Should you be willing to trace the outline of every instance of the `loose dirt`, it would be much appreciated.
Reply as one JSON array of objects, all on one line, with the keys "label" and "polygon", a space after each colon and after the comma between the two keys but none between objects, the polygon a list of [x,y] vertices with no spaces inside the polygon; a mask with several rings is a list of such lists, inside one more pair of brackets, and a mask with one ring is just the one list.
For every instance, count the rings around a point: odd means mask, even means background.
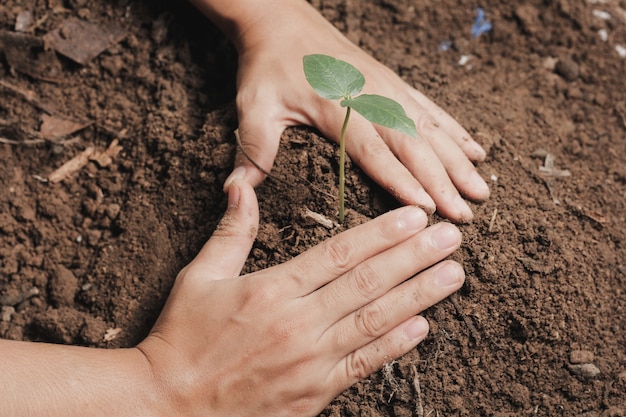
[{"label": "loose dirt", "polygon": [[[425,312],[432,332],[418,348],[339,396],[321,415],[326,416],[626,416],[626,134],[626,58],[620,56],[620,46],[626,46],[626,2],[569,0],[510,2],[487,0],[481,3],[494,29],[474,40],[470,33],[477,3],[465,0],[413,1],[314,0],[313,4],[348,37],[432,98],[462,123],[488,151],[488,159],[478,167],[493,191],[490,201],[473,205],[477,219],[462,228],[465,243],[454,258],[464,263],[468,281],[453,302],[445,301]],[[215,227],[227,203],[220,187],[232,167],[236,148],[233,131],[237,124],[234,109],[236,54],[224,37],[183,1],[5,0],[0,6],[0,30],[13,31],[20,12],[32,10],[35,38],[56,29],[70,17],[105,27],[122,26],[127,36],[82,65],[58,54],[28,55],[38,65],[17,68],[8,61],[22,58],[0,56],[0,137],[9,141],[0,144],[0,337],[114,348],[134,345],[146,335],[164,302],[177,271],[191,259]],[[250,271],[281,263],[334,234],[305,214],[307,209],[332,219],[336,216],[336,200],[310,187],[309,183],[336,196],[337,147],[307,128],[293,128],[284,134],[274,174],[293,183],[292,187],[270,179],[257,189],[262,210],[260,232],[245,270]],[[353,165],[348,165],[347,198],[354,222],[379,215],[397,204]],[[123,148],[106,163],[91,161],[56,185],[40,181],[88,147],[103,153],[115,138]],[[46,111],[92,124],[53,142],[36,139]],[[604,21],[598,11],[611,13]]]}]

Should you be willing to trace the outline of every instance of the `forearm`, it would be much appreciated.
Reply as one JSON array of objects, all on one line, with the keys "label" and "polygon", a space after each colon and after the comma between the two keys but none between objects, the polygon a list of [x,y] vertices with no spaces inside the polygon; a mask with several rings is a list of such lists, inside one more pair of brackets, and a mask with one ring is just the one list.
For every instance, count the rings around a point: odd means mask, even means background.
[{"label": "forearm", "polygon": [[274,36],[282,36],[281,33],[289,33],[291,41],[300,33],[296,28],[309,27],[313,25],[331,26],[306,0],[189,0],[219,28],[228,36],[240,52],[254,47],[257,43],[265,41]]},{"label": "forearm", "polygon": [[0,415],[16,417],[27,416],[79,416],[83,417],[96,416],[157,416],[156,407],[160,400],[151,392],[152,386],[148,365],[141,353],[136,349],[122,349],[110,350],[26,342],[19,342],[0,340]]}]

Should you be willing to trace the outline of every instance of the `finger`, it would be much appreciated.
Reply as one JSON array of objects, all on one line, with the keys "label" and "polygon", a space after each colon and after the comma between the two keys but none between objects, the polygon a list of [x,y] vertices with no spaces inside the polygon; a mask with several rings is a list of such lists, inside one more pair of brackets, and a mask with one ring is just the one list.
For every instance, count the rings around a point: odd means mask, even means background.
[{"label": "finger", "polygon": [[[462,197],[452,181],[449,172],[444,165],[439,156],[432,147],[430,142],[418,127],[418,139],[413,139],[391,129],[377,127],[388,146],[401,162],[414,176],[420,180],[424,188],[433,199],[440,214],[453,221],[463,223],[471,221],[473,214],[471,209]],[[463,156],[467,163],[471,163]],[[458,149],[457,145],[451,145]]]},{"label": "finger", "polygon": [[254,186],[260,184],[269,173],[273,165],[278,149],[282,132],[286,126],[279,122],[279,118],[272,114],[273,107],[265,99],[245,100],[247,104],[240,104],[243,100],[238,97],[239,125],[236,134],[238,138],[238,149],[235,162],[235,168],[224,183],[224,191],[228,191],[229,187],[236,178],[243,180]]},{"label": "finger", "polygon": [[[338,279],[328,284],[311,295],[310,300],[316,305],[321,305],[327,313],[327,322],[333,323],[369,304],[412,276],[447,257],[459,247],[461,242],[461,233],[456,227],[448,223],[439,223],[413,236],[400,244],[381,253],[357,265]],[[365,331],[371,330],[369,326],[370,322],[383,317],[379,315],[378,317],[359,317],[359,328]]]},{"label": "finger", "polygon": [[412,98],[434,118],[441,127],[455,142],[463,151],[469,159],[476,162],[483,161],[486,157],[486,152],[456,120],[435,103],[420,92],[410,87],[408,91]]},{"label": "finger", "polygon": [[391,290],[385,295],[366,305],[345,317],[324,334],[329,351],[343,352],[347,353],[366,345],[382,336],[408,318],[421,312],[452,294],[462,286],[464,279],[464,273],[462,268],[458,263],[451,261],[444,261],[423,272]]},{"label": "finger", "polygon": [[198,275],[216,280],[234,277],[239,275],[248,256],[257,233],[259,218],[258,204],[253,188],[246,181],[236,180],[229,186],[228,197],[228,208],[214,233],[195,258],[185,269],[185,275]]},{"label": "finger", "polygon": [[428,323],[423,317],[417,316],[408,319],[394,328],[383,336],[367,345],[350,353],[339,361],[329,376],[336,386],[346,389],[381,368],[387,363],[407,353],[424,340],[428,332]]},{"label": "finger", "polygon": [[344,232],[339,235],[327,240],[284,264],[279,268],[286,268],[285,275],[291,276],[291,288],[301,296],[306,295],[334,280],[360,263],[379,253],[389,249],[401,243],[425,227],[428,219],[424,211],[414,206],[405,206],[382,215],[366,223]]},{"label": "finger", "polygon": [[418,103],[414,103],[408,107],[418,115],[415,121],[419,131],[429,142],[437,156],[444,166],[457,189],[470,199],[481,201],[489,197],[489,188],[467,156],[462,145],[466,143],[469,136],[459,136],[458,132],[450,134],[450,127],[454,131],[454,125],[466,133],[456,122],[443,124],[433,115],[433,111],[441,117],[446,113],[433,103],[426,99],[427,108]]},{"label": "finger", "polygon": [[425,110],[415,103],[407,106],[409,113],[418,115],[414,118],[418,133],[418,140],[411,140],[398,132],[382,127],[378,128],[391,150],[414,175],[421,180],[423,186],[433,198],[440,214],[454,221],[461,222],[468,222],[474,217],[470,208],[458,192],[471,199],[480,201],[489,197],[489,188],[462,150],[444,131],[438,123]]},{"label": "finger", "polygon": [[472,163],[468,160],[463,152],[440,127],[433,125],[433,129],[429,132],[425,132],[435,152],[438,156],[448,173],[457,190],[463,195],[471,200],[478,201],[484,201],[489,197],[490,193],[488,186],[482,178]]},{"label": "finger", "polygon": [[[371,123],[355,112],[352,112],[348,128],[346,132],[346,151],[354,162],[361,167],[365,173],[389,192],[399,201],[404,204],[415,205],[423,209],[429,214],[435,213],[435,203],[418,180],[396,157],[385,143]],[[326,120],[334,118],[333,124],[340,126],[343,121],[344,115],[336,113],[326,115]],[[337,132],[320,128],[324,135],[338,142]]]}]

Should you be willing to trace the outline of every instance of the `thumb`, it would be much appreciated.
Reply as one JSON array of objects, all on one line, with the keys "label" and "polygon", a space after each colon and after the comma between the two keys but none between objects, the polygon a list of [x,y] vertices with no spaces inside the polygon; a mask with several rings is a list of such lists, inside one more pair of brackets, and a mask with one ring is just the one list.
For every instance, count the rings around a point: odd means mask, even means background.
[{"label": "thumb", "polygon": [[186,274],[199,274],[207,279],[217,280],[235,277],[239,275],[248,256],[257,233],[259,221],[259,213],[258,204],[254,190],[246,181],[234,180],[228,190],[228,208],[213,234],[196,257],[187,267]]},{"label": "thumb", "polygon": [[252,107],[248,106],[245,111],[239,111],[239,127],[235,132],[238,147],[234,170],[226,180],[224,184],[224,191],[227,191],[234,180],[243,179],[254,187],[261,183],[269,173],[273,165],[278,149],[282,132],[284,128],[272,118],[268,117],[269,107],[260,101]]}]

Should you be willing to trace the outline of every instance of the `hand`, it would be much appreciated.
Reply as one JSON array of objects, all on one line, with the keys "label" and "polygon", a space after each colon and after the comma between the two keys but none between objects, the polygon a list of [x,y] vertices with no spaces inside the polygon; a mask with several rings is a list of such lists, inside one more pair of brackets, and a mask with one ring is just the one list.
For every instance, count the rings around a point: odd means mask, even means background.
[{"label": "hand", "polygon": [[425,229],[428,217],[417,207],[403,207],[334,237],[284,264],[238,277],[253,242],[258,224],[258,208],[253,189],[246,181],[236,180],[229,186],[229,207],[219,227],[200,253],[179,275],[166,305],[151,334],[138,346],[151,366],[152,381],[159,391],[158,397],[169,402],[170,415],[251,416],[312,416],[317,414],[339,393],[381,367],[385,363],[411,350],[426,336],[428,325],[425,319],[415,315],[454,292],[463,284],[464,274],[459,264],[449,261],[439,262],[460,246],[460,233],[452,224],[441,223]]},{"label": "hand", "polygon": [[[404,204],[417,205],[432,213],[436,209],[444,216],[454,221],[465,222],[472,220],[472,212],[459,193],[472,200],[488,199],[489,190],[471,162],[484,160],[485,152],[455,120],[422,94],[405,83],[394,73],[351,43],[305,1],[276,0],[256,11],[255,19],[248,19],[235,39],[240,55],[237,102],[241,142],[247,154],[267,172],[271,169],[277,152],[282,131],[290,125],[312,125],[337,143],[345,112],[338,104],[318,97],[304,77],[302,59],[305,54],[322,53],[350,62],[366,76],[365,92],[383,95],[398,101],[415,121],[419,136],[416,140],[368,122],[359,115],[352,116],[346,140],[346,149],[350,156],[370,176]],[[225,190],[234,178],[244,178],[253,185],[260,183],[266,175],[240,154],[233,172],[225,184]]]}]

